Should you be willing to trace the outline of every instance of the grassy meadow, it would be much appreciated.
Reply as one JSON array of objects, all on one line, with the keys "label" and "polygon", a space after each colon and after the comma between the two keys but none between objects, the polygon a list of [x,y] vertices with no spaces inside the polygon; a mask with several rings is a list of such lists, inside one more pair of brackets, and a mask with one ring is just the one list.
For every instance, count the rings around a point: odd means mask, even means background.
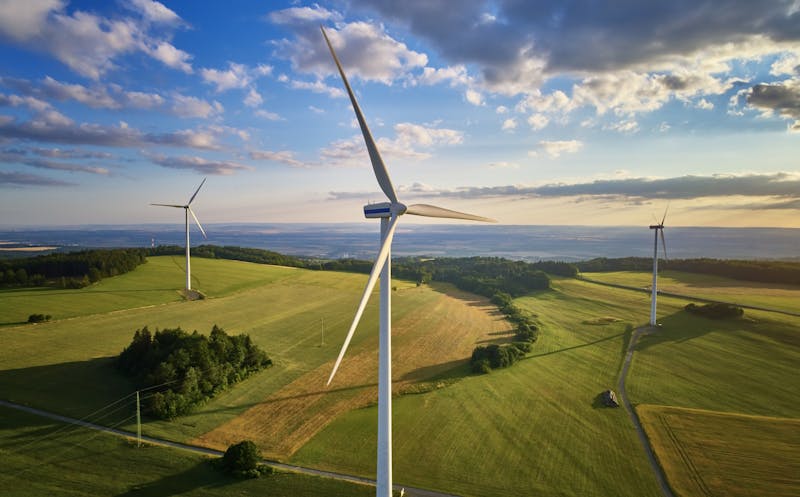
[{"label": "grassy meadow", "polygon": [[240,480],[227,477],[211,468],[207,457],[176,449],[145,445],[139,449],[133,442],[111,435],[73,426],[69,426],[0,406],[0,485],[3,497],[29,497],[34,495],[53,497],[90,497],[107,496],[130,497],[161,497],[169,495],[188,495],[200,497],[281,497],[285,496],[304,497],[334,496],[343,497],[374,495],[374,488],[330,479],[282,472],[258,479]]},{"label": "grassy meadow", "polygon": [[[800,287],[788,285],[741,281],[716,276],[674,271],[659,271],[658,286],[660,291],[757,307],[793,312],[800,312]],[[583,273],[588,280],[644,288],[650,288],[652,281],[652,272],[621,271],[617,272]]]}]

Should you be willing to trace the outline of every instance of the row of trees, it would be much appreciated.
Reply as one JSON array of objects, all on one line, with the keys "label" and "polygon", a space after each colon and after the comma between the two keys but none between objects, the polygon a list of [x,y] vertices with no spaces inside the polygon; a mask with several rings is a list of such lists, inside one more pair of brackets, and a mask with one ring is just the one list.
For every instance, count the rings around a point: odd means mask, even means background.
[{"label": "row of trees", "polygon": [[272,365],[270,358],[253,343],[249,335],[230,336],[214,324],[209,336],[202,335],[195,331],[190,334],[178,328],[159,330],[152,334],[146,326],[136,331],[132,341],[118,357],[116,363],[119,370],[134,378],[140,390],[151,389],[156,391],[155,395],[145,397],[144,410],[157,418],[170,419],[187,413],[219,392],[242,380],[251,374]]},{"label": "row of trees", "polygon": [[[696,259],[672,259],[659,262],[659,269],[680,271],[712,275],[747,281],[800,285],[800,263],[796,262],[756,260],[729,260],[705,258]],[[652,258],[598,258],[574,264],[582,272],[635,271],[652,271]]]},{"label": "row of trees", "polygon": [[539,329],[534,316],[514,304],[512,295],[504,292],[498,292],[490,299],[516,327],[515,341],[507,344],[494,344],[486,346],[479,346],[474,349],[470,361],[470,366],[473,372],[481,374],[489,373],[493,369],[509,367],[522,358],[532,349],[532,344],[538,339]]},{"label": "row of trees", "polygon": [[103,278],[123,274],[146,262],[147,252],[143,249],[97,249],[72,252],[58,252],[34,257],[0,260],[0,287],[25,286],[39,286],[50,285],[66,288],[79,288],[101,280]]}]

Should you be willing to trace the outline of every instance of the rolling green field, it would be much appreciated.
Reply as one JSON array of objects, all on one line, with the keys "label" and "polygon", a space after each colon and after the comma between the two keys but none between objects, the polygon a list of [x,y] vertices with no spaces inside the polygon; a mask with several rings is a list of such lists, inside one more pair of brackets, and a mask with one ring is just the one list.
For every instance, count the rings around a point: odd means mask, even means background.
[{"label": "rolling green field", "polygon": [[685,497],[694,496],[732,497],[761,496],[786,497],[796,496],[800,485],[800,419],[793,419],[743,415],[691,409],[646,405],[640,405],[636,411],[647,428],[650,439],[655,446],[661,462],[677,495]]},{"label": "rolling green field", "polygon": [[[145,434],[217,447],[244,433],[257,434],[270,456],[296,464],[369,477],[374,476],[377,410],[372,404],[377,348],[377,326],[377,298],[369,304],[333,390],[322,388],[363,288],[366,275],[312,271],[201,258],[192,264],[197,288],[207,296],[206,300],[183,301],[178,291],[183,281],[182,257],[156,257],[134,271],[81,290],[61,290],[0,292],[0,398],[131,430],[133,415],[133,385],[114,371],[112,361],[140,327],[180,327],[207,333],[215,322],[231,334],[248,333],[273,359],[276,365],[231,388],[192,413],[173,422],[146,421]],[[508,324],[484,301],[444,285],[420,286],[394,280],[393,298],[395,393],[420,390],[427,393],[399,395],[394,400],[394,482],[469,496],[539,495],[552,496],[660,495],[659,488],[625,410],[602,408],[597,395],[616,384],[632,328],[645,325],[649,314],[649,294],[572,279],[553,279],[553,289],[516,299],[515,304],[537,315],[543,331],[530,356],[511,367],[482,376],[469,375],[465,362],[473,345],[509,340]],[[687,299],[659,298],[659,330],[639,338],[628,378],[628,393],[633,403],[800,419],[800,378],[795,370],[800,361],[800,318],[749,309],[739,321],[712,321],[683,312]],[[30,440],[35,423],[12,417],[0,440]],[[786,305],[785,294],[755,287],[765,308]],[[39,325],[14,325],[32,312],[53,314],[57,320]],[[147,481],[184,482],[169,469]],[[697,280],[692,284],[722,301],[714,286]],[[615,283],[629,284],[640,276],[617,274]],[[692,421],[686,421],[683,437],[691,437]],[[144,495],[166,495],[157,485]],[[729,280],[718,293],[737,288]],[[321,319],[325,324],[325,345],[321,344]],[[114,455],[128,448],[115,442]],[[185,463],[189,475],[199,463]]]},{"label": "rolling green field", "polygon": [[[58,289],[43,287],[15,289],[0,289],[0,327],[25,323],[30,315],[35,313],[50,314],[54,320],[168,303],[182,300],[180,290],[185,280],[184,270],[185,260],[182,256],[150,257],[146,264],[122,276],[104,279],[97,283],[81,289]],[[292,268],[256,265],[235,261],[219,261],[195,257],[192,261],[193,288],[211,297],[220,297],[289,277],[296,271]]]},{"label": "rolling green field", "polygon": [[[604,288],[575,280],[557,280],[553,290],[515,300],[518,305],[538,314],[544,330],[530,357],[508,369],[481,376],[469,376],[451,386],[422,395],[403,396],[394,400],[394,481],[471,496],[540,495],[597,496],[618,495],[656,496],[659,490],[625,411],[600,407],[597,397],[606,388],[615,388],[627,337],[626,324],[640,322],[647,314],[636,310],[640,296],[634,292]],[[298,452],[293,462],[367,475],[374,471],[376,408],[353,411],[339,418]]]},{"label": "rolling green field", "polygon": [[65,425],[11,409],[0,407],[0,487],[4,497],[46,496],[51,497],[90,497],[107,496],[130,497],[161,497],[169,495],[188,495],[202,497],[293,496],[302,497],[337,496],[344,497],[374,495],[374,489],[367,486],[291,473],[279,473],[258,479],[238,480],[224,476],[211,467],[206,457],[175,449],[146,445],[138,449],[133,442],[114,436],[78,427]]},{"label": "rolling green field", "polygon": [[[660,291],[751,306],[794,312],[800,312],[800,287],[795,286],[754,282],[745,282],[716,276],[674,271],[659,272],[658,287]],[[622,271],[618,272],[584,273],[586,279],[609,283],[649,289],[652,282],[652,273]]]}]

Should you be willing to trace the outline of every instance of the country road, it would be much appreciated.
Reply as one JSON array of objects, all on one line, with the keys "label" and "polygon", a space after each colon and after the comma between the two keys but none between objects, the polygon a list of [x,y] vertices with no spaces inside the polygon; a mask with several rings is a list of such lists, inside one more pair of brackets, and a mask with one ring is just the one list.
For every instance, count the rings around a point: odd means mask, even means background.
[{"label": "country road", "polygon": [[638,340],[640,335],[645,331],[649,331],[653,329],[647,326],[638,328],[634,330],[629,341],[618,384],[618,390],[624,406],[630,417],[633,423],[646,454],[649,462],[654,472],[664,497],[675,497],[668,483],[661,467],[658,463],[654,453],[637,415],[629,401],[625,383],[627,375],[633,355],[635,345]]},{"label": "country road", "polygon": [[[115,429],[73,418],[6,401],[0,399],[0,406],[18,410],[64,423],[74,425],[131,439],[136,439],[136,433]],[[375,486],[375,480],[355,476],[292,465],[272,461],[264,460],[263,463],[278,470],[293,472],[333,479],[364,485]],[[150,437],[142,435],[141,440],[146,443],[188,451],[207,456],[221,457],[223,452],[203,447],[180,443],[172,441]],[[460,497],[456,495],[400,485],[393,485],[396,491],[404,490],[404,496],[415,497]]]}]

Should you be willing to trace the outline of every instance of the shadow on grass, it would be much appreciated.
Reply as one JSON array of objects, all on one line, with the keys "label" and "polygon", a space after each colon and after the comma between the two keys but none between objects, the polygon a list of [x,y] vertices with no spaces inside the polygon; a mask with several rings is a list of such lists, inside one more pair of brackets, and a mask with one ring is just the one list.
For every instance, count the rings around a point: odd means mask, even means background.
[{"label": "shadow on grass", "polygon": [[237,483],[239,480],[223,475],[214,469],[210,461],[203,461],[178,474],[165,476],[152,482],[131,486],[127,492],[118,495],[115,497],[163,497],[177,495],[192,495],[193,491],[202,488],[219,488]]},{"label": "shadow on grass", "polygon": [[681,310],[668,316],[659,319],[660,326],[645,331],[635,345],[635,351],[642,351],[651,347],[667,343],[681,343],[701,337],[713,332],[728,331],[745,322],[739,319],[733,320],[715,320],[694,315],[685,310]]},{"label": "shadow on grass", "polygon": [[469,368],[464,366],[469,362],[467,358],[442,363],[418,368],[404,374],[400,379],[402,381],[439,381],[447,379],[452,379],[465,376],[469,374]]},{"label": "shadow on grass", "polygon": [[[77,361],[15,369],[0,370],[0,399],[37,408],[80,419],[136,391],[132,382],[115,369],[113,356],[82,361]],[[111,425],[135,413],[134,410],[117,409],[116,405],[90,417],[87,421],[107,425]]]},{"label": "shadow on grass", "polygon": [[624,333],[619,333],[619,334],[608,336],[600,339],[585,343],[552,351],[542,353],[538,354],[532,354],[521,359],[521,361],[535,359],[537,358],[551,355],[592,346],[596,345],[600,343],[612,340],[617,339],[624,336]]}]

